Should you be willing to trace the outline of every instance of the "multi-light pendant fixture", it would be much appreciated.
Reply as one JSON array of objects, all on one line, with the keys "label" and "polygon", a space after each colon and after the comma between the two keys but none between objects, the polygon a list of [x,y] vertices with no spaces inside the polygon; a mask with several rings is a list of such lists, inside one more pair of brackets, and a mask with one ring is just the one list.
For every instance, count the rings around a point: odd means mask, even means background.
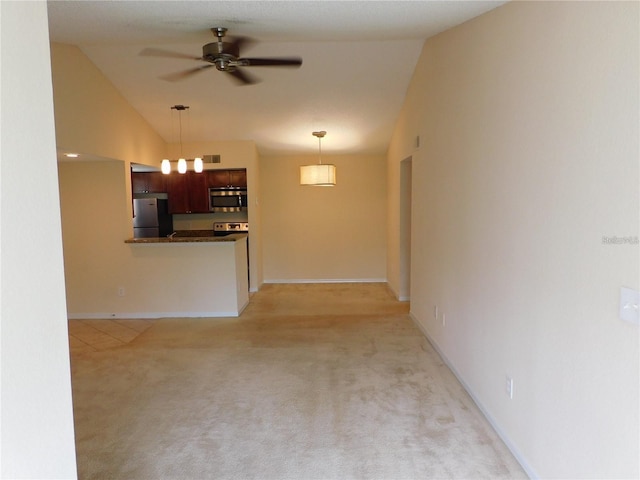
[{"label": "multi-light pendant fixture", "polygon": [[322,163],[321,140],[326,134],[326,131],[317,131],[312,133],[312,135],[318,138],[319,150],[319,159],[318,164],[310,165],[305,165],[300,167],[300,185],[319,186],[336,186],[336,169],[335,165]]},{"label": "multi-light pendant fixture", "polygon": [[[317,164],[307,165],[300,166],[300,184],[311,186],[336,186],[336,166],[332,164],[322,164],[322,149],[321,144],[322,138],[326,135],[327,131],[315,131],[311,134],[318,139],[318,143],[319,155]],[[182,131],[182,112],[190,108],[189,106],[181,105],[174,105],[170,109],[178,111],[179,121],[179,131],[180,157],[177,161],[177,172],[184,175],[187,171],[187,159],[185,159],[183,154]],[[201,173],[204,169],[203,160],[200,156],[193,159],[194,172]],[[172,161],[168,159],[163,159],[161,163],[161,170],[163,174],[170,174]]]},{"label": "multi-light pendant fixture", "polygon": [[[187,160],[183,157],[182,132],[182,120],[181,115],[182,111],[189,109],[189,106],[181,105],[175,105],[170,108],[178,111],[179,121],[179,131],[180,153],[180,157],[177,162],[177,172],[184,175],[187,171]],[[195,173],[201,173],[204,169],[202,157],[197,157],[193,159],[194,169]],[[171,161],[168,159],[163,159],[161,165],[161,170],[163,174],[170,174],[171,170]]]}]

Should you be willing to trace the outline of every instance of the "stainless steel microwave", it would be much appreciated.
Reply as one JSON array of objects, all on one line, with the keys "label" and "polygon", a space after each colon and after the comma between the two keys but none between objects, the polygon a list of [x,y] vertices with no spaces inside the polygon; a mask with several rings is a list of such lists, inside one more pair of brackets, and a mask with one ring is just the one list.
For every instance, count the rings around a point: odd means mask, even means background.
[{"label": "stainless steel microwave", "polygon": [[242,211],[247,208],[247,190],[240,188],[209,188],[209,210],[213,212],[233,212]]}]

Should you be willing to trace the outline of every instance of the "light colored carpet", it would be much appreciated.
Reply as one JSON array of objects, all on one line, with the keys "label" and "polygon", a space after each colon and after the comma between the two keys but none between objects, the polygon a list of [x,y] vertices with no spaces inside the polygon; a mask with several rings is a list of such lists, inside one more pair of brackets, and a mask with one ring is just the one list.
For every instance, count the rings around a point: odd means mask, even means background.
[{"label": "light colored carpet", "polygon": [[409,317],[406,304],[395,301],[384,284],[307,284],[299,285],[267,285],[253,297],[240,319],[162,319],[122,346],[96,351],[78,351],[72,355],[73,389],[79,475],[81,479],[430,479],[527,478],[524,472]]}]

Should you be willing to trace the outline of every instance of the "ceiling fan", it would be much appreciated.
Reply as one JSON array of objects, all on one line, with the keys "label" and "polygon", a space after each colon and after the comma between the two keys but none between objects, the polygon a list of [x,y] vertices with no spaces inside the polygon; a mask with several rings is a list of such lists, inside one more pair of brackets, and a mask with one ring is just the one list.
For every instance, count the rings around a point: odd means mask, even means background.
[{"label": "ceiling fan", "polygon": [[244,85],[259,83],[258,79],[242,70],[241,67],[265,66],[280,67],[301,67],[302,59],[298,57],[278,58],[240,58],[240,48],[253,42],[250,38],[242,37],[235,37],[230,41],[223,41],[228,28],[220,27],[210,29],[217,38],[216,42],[208,43],[202,47],[203,53],[201,57],[193,57],[189,55],[155,48],[147,48],[141,51],[139,55],[187,59],[207,62],[207,64],[160,77],[161,79],[174,82],[187,78],[206,69],[214,66],[217,70],[230,74],[235,80]]}]

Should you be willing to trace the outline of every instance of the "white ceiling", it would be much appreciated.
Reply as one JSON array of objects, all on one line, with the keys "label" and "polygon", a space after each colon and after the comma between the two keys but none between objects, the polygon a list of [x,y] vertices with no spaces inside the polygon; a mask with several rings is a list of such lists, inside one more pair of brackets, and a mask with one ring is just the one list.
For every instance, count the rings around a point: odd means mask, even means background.
[{"label": "white ceiling", "polygon": [[[167,142],[179,141],[179,114],[169,107],[178,104],[188,105],[190,109],[182,114],[183,141],[254,140],[261,155],[316,152],[318,144],[311,131],[326,130],[327,134],[322,143],[322,152],[384,154],[416,63],[425,39],[501,5],[504,1],[84,1],[57,1],[48,1],[50,37],[52,41],[77,45],[106,76],[127,100]],[[245,67],[245,71],[262,80],[259,84],[240,86],[228,75],[211,68],[179,82],[168,82],[157,77],[205,64],[195,60],[139,56],[141,49],[155,47],[200,57],[203,44],[215,41],[210,27],[227,27],[230,35],[251,37],[256,42],[240,52],[243,57],[299,56],[304,60],[301,68]]]}]

